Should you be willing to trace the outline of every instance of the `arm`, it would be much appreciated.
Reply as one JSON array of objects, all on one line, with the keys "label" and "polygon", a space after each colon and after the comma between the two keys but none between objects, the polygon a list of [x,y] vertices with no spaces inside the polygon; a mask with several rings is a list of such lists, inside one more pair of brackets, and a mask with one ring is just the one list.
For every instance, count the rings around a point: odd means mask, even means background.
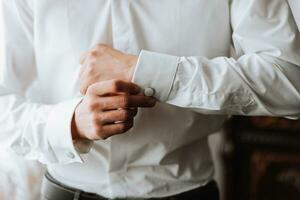
[{"label": "arm", "polygon": [[209,59],[203,56],[193,57],[180,57],[146,51],[142,51],[138,57],[125,54],[105,45],[99,45],[84,56],[82,61],[83,69],[80,77],[81,81],[81,92],[85,93],[89,85],[98,81],[110,79],[122,79],[128,81],[133,77],[133,82],[144,88],[153,88],[155,92],[154,96],[161,102],[189,109],[198,112],[208,114],[262,115],[296,117],[300,115],[300,83],[299,79],[300,71],[300,35],[287,2],[282,0],[265,1],[257,0],[233,0],[231,4],[231,10],[234,46],[237,53],[237,59],[225,57],[220,57]]},{"label": "arm", "polygon": [[[43,163],[48,164],[56,163],[65,164],[82,161],[76,149],[83,153],[88,152],[93,140],[105,139],[117,134],[121,134],[127,132],[133,125],[133,120],[137,113],[137,107],[153,107],[157,101],[153,98],[137,95],[140,91],[139,87],[132,83],[128,82],[111,80],[93,84],[89,86],[87,94],[82,98],[74,99],[53,105],[49,105],[33,102],[32,99],[28,99],[25,91],[29,91],[37,79],[35,62],[33,24],[34,19],[29,0],[3,0],[2,3],[4,10],[4,21],[6,33],[5,44],[4,62],[2,66],[0,88],[0,109],[1,113],[0,118],[0,147],[12,149],[15,153],[29,159],[38,160]],[[73,138],[75,141],[75,147],[73,143]]]},{"label": "arm", "polygon": [[222,57],[211,59],[203,57],[178,57],[145,51],[141,52],[133,81],[143,87],[153,87],[156,91],[156,98],[163,102],[177,106],[188,108],[201,113],[227,114],[250,115],[293,116],[300,115],[300,83],[299,79],[300,71],[300,36],[286,1],[280,0],[267,1],[255,0],[234,0],[231,6],[233,35],[234,46],[238,55],[237,59]]},{"label": "arm", "polygon": [[3,13],[5,33],[4,51],[1,57],[2,64],[1,65],[0,96],[0,109],[1,113],[0,118],[0,144],[1,148],[8,148],[20,155],[28,159],[38,160],[43,163],[61,163],[82,162],[73,145],[70,128],[74,109],[81,99],[76,99],[60,103],[56,105],[47,105],[34,102],[26,97],[26,91],[30,88],[36,79],[36,75],[35,56],[33,42],[34,38],[33,29],[33,12],[31,9],[31,1],[25,0],[2,0]]}]

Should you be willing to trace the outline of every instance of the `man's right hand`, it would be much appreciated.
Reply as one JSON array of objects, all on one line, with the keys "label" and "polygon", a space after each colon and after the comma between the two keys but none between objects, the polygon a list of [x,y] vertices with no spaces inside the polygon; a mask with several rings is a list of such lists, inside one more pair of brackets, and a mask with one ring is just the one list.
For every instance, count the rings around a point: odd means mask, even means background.
[{"label": "man's right hand", "polygon": [[110,80],[108,81],[99,82],[90,86],[82,102],[76,108],[72,124],[72,134],[73,140],[80,139],[98,140],[102,139],[106,139],[114,135],[121,134],[126,132],[133,127],[134,116],[136,116],[138,107],[153,107],[157,101],[153,98],[139,95],[140,89],[138,86],[132,83],[118,80]]}]

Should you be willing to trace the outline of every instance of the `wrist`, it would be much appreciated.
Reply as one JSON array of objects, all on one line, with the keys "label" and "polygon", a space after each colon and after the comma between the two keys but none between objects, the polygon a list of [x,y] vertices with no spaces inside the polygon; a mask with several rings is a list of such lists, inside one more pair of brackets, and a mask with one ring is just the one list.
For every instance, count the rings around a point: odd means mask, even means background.
[{"label": "wrist", "polygon": [[77,140],[81,139],[78,129],[76,123],[75,118],[75,114],[72,119],[71,126],[72,141],[73,140]]},{"label": "wrist", "polygon": [[76,123],[75,119],[75,115],[74,115],[72,120],[71,127],[71,132],[72,136],[73,144],[77,152],[81,153],[79,154],[84,154],[88,153],[91,149],[93,145],[93,141],[88,139],[82,138],[79,133]]},{"label": "wrist", "polygon": [[131,82],[133,78],[134,73],[137,65],[138,60],[138,56],[131,56],[129,60],[129,68],[127,72],[127,74],[125,78],[126,81]]},{"label": "wrist", "polygon": [[86,139],[82,133],[81,135],[81,132],[79,128],[78,127],[78,109],[80,105],[80,103],[75,109],[72,120],[71,125],[71,131],[72,139],[75,140],[79,140]]}]

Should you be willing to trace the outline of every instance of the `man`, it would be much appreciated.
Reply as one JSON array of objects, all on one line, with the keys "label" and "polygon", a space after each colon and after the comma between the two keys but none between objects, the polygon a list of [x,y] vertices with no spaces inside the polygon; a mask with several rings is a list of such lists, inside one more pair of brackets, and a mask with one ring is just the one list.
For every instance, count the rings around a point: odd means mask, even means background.
[{"label": "man", "polygon": [[[44,199],[147,199],[151,198],[168,199],[218,199],[218,192],[213,181],[213,165],[207,142],[208,135],[220,129],[228,115],[261,115],[298,117],[300,112],[300,84],[299,80],[300,66],[300,40],[296,25],[286,0],[274,0],[270,1],[254,0],[94,0],[87,1],[71,0],[3,0],[6,31],[6,44],[0,103],[1,109],[1,145],[5,145],[17,153],[29,159],[35,159],[46,164],[48,170],[42,191]],[[229,57],[232,42],[237,54],[237,59]]]}]

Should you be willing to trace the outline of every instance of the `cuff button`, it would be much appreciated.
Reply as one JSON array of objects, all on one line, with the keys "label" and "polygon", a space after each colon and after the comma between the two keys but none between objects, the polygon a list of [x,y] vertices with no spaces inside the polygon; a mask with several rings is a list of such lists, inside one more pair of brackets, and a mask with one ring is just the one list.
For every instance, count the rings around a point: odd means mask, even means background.
[{"label": "cuff button", "polygon": [[155,92],[156,91],[152,88],[145,88],[144,91],[144,95],[150,97],[154,96]]}]

